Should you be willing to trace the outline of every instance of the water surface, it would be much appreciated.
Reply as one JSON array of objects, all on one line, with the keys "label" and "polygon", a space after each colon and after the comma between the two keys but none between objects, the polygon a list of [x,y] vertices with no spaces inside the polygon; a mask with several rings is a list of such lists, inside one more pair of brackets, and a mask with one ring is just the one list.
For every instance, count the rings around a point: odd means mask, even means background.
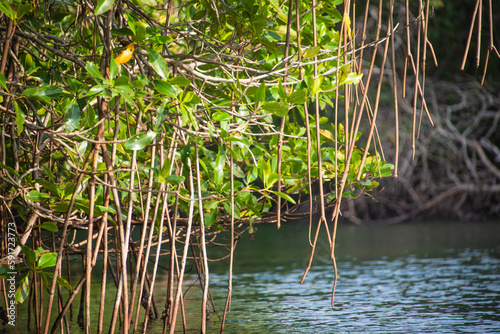
[{"label": "water surface", "polygon": [[[459,223],[443,223],[409,224],[379,227],[340,225],[337,240],[338,283],[333,310],[331,306],[331,294],[333,283],[333,269],[328,257],[328,242],[324,239],[320,240],[314,264],[304,283],[300,284],[310,249],[307,238],[308,226],[285,226],[278,232],[267,226],[259,229],[254,241],[244,240],[237,247],[232,309],[228,316],[225,332],[244,333],[316,333],[358,332],[411,333],[500,333],[500,223]],[[215,268],[211,277],[212,291],[218,305],[223,305],[227,277]],[[213,327],[221,325],[213,320]]]},{"label": "water surface", "polygon": [[[279,231],[272,225],[258,226],[255,236],[245,234],[239,239],[235,254],[232,306],[225,323],[225,333],[468,333],[500,333],[500,221],[481,223],[450,222],[446,223],[433,222],[378,226],[339,225],[336,246],[336,256],[338,268],[338,281],[333,310],[330,303],[334,277],[328,242],[323,233],[318,242],[314,261],[304,283],[300,284],[311,250],[308,234],[308,224],[284,224]],[[227,291],[228,261],[211,262],[210,285],[216,311],[212,311],[208,327],[209,333],[219,333]],[[189,333],[199,333],[201,292],[195,275],[187,274],[185,287],[188,291],[185,296]],[[166,276],[160,272],[155,289],[155,299],[160,314],[163,308],[166,292]],[[18,328],[0,327],[0,333],[26,333],[27,316],[21,312],[25,306],[20,306]],[[100,279],[95,278],[92,290],[95,320],[98,312]],[[108,310],[112,309],[115,293],[114,284],[109,281],[106,297]],[[161,333],[163,325],[159,319],[149,323],[146,333]],[[70,321],[71,333],[84,333],[76,322],[77,305]],[[208,250],[212,258],[228,254],[226,249],[212,248]]]}]

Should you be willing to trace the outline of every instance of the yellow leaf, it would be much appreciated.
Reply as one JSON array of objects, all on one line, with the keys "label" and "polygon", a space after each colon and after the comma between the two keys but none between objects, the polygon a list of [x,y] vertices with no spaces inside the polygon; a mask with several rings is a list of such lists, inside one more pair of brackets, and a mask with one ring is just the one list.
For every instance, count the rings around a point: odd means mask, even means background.
[{"label": "yellow leaf", "polygon": [[352,37],[351,26],[351,21],[349,16],[346,12],[346,14],[344,14],[344,22],[346,31],[346,35],[349,41]]},{"label": "yellow leaf", "polygon": [[123,64],[129,61],[131,58],[133,54],[135,46],[136,43],[130,43],[122,53],[115,58],[115,60],[117,64]]}]

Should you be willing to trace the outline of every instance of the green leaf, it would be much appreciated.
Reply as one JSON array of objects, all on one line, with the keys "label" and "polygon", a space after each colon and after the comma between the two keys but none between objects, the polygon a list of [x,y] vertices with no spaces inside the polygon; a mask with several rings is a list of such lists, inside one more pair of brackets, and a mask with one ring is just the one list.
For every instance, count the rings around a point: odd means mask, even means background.
[{"label": "green leaf", "polygon": [[95,78],[97,78],[101,80],[105,80],[98,68],[94,63],[90,62],[88,64],[87,62],[86,68],[87,72],[93,76]]},{"label": "green leaf", "polygon": [[273,42],[277,42],[281,40],[281,39],[280,35],[272,31],[266,31],[268,30],[264,31],[261,37],[272,43]]},{"label": "green leaf", "polygon": [[171,78],[168,82],[173,85],[177,85],[181,87],[186,87],[190,85],[191,81],[188,79],[184,77],[180,76],[176,76],[176,77]]},{"label": "green leaf", "polygon": [[313,95],[320,90],[323,79],[323,77],[321,76],[315,79],[314,78],[313,76],[307,76],[306,75],[305,80],[309,89],[309,94],[312,95]]},{"label": "green leaf", "polygon": [[[111,57],[110,64],[110,79],[113,80],[116,76],[118,73],[119,66],[118,65],[113,57]],[[116,85],[116,82],[115,83]]]},{"label": "green leaf", "polygon": [[15,16],[16,14],[9,2],[10,1],[3,1],[1,2],[0,3],[0,11],[7,15],[10,19],[14,21],[15,20]]},{"label": "green leaf", "polygon": [[24,130],[25,116],[21,109],[20,109],[18,104],[17,101],[14,101],[14,105],[16,113],[16,117],[17,133],[18,137],[22,132]]},{"label": "green leaf", "polygon": [[320,46],[314,46],[308,49],[304,52],[303,57],[304,59],[312,57],[318,54],[321,49]]},{"label": "green leaf", "polygon": [[57,253],[55,252],[51,252],[43,254],[40,258],[39,258],[37,267],[35,269],[39,270],[41,269],[55,266],[57,259]]},{"label": "green leaf", "polygon": [[26,260],[27,263],[29,268],[33,268],[35,264],[36,260],[36,255],[34,251],[30,248],[25,245],[20,244],[22,243],[17,242],[17,243],[21,248],[22,251],[25,256]]},{"label": "green leaf", "polygon": [[191,91],[188,91],[184,93],[182,97],[182,102],[186,103],[187,104],[197,104],[201,102],[201,100],[195,93]]},{"label": "green leaf", "polygon": [[15,175],[16,177],[20,177],[19,173],[15,171],[16,170],[11,167],[6,165],[5,165],[0,162],[0,166],[1,168],[6,170],[11,174]]},{"label": "green leaf", "polygon": [[278,181],[279,177],[280,176],[276,173],[272,172],[272,174],[271,172],[265,182],[265,185],[266,189],[269,189],[274,183]]},{"label": "green leaf", "polygon": [[289,107],[288,103],[280,102],[272,102],[265,104],[261,107],[265,110],[272,113],[277,116],[282,117],[288,114],[289,108]]},{"label": "green leaf", "polygon": [[164,103],[157,108],[156,113],[156,121],[154,124],[154,130],[157,131],[163,123],[167,117],[168,114],[166,106],[166,103]]},{"label": "green leaf", "polygon": [[209,213],[204,215],[204,223],[206,227],[209,227],[213,225],[216,221],[217,215],[217,210],[215,209],[213,209],[209,211]]},{"label": "green leaf", "polygon": [[159,80],[154,80],[155,87],[159,93],[160,93],[167,96],[168,97],[175,98],[177,97],[177,93],[174,87],[169,83],[165,81]]},{"label": "green leaf", "polygon": [[245,145],[247,148],[251,146],[250,142],[247,137],[239,136],[231,136],[226,139],[228,141],[232,141],[237,143],[241,143]]},{"label": "green leaf", "polygon": [[20,20],[21,18],[32,10],[32,5],[28,4],[23,4],[18,7],[16,11],[16,21]]},{"label": "green leaf", "polygon": [[136,23],[136,29],[135,40],[139,42],[142,42],[146,37],[146,30],[148,27],[148,25],[144,22],[140,21]]},{"label": "green leaf", "polygon": [[249,184],[253,182],[253,181],[257,179],[258,175],[258,167],[254,166],[248,173],[247,178],[247,184]]},{"label": "green leaf", "polygon": [[31,190],[27,195],[26,193],[25,198],[34,202],[44,201],[45,200],[50,198],[50,195],[46,193],[42,192],[39,192],[35,190]]},{"label": "green leaf", "polygon": [[114,0],[99,0],[95,9],[94,15],[97,16],[102,14],[109,10],[113,5],[114,4]]},{"label": "green leaf", "polygon": [[60,190],[56,184],[52,182],[42,179],[36,179],[35,182],[40,184],[41,185],[52,193],[52,195],[59,196],[60,192]]},{"label": "green leaf", "polygon": [[291,202],[292,204],[296,204],[295,200],[287,194],[283,193],[284,192],[272,191],[273,190],[269,191],[278,196],[279,196],[287,201]]},{"label": "green leaf", "polygon": [[232,117],[232,115],[222,111],[216,111],[216,112],[212,114],[212,120],[215,121],[226,121],[231,119]]},{"label": "green leaf", "polygon": [[39,225],[36,225],[35,228],[38,227],[39,227],[46,230],[53,232],[57,232],[58,230],[58,228],[56,224],[52,222],[45,222]]},{"label": "green leaf", "polygon": [[63,89],[58,86],[52,85],[48,86],[44,86],[38,89],[34,95],[38,96],[46,100],[50,100],[50,99],[58,97],[66,93]]},{"label": "green leaf", "polygon": [[156,136],[155,132],[149,131],[151,132],[138,134],[129,139],[124,145],[125,148],[132,150],[141,150],[146,146],[151,143]]},{"label": "green leaf", "polygon": [[301,90],[297,90],[292,93],[288,97],[287,101],[290,103],[297,104],[302,104],[306,102],[306,94],[305,89],[299,89]]},{"label": "green leaf", "polygon": [[2,86],[7,92],[8,90],[6,83],[6,78],[3,73],[0,73],[0,86]]},{"label": "green leaf", "polygon": [[112,29],[111,32],[113,36],[134,36],[134,32],[131,29],[127,28],[115,28],[117,29]]},{"label": "green leaf", "polygon": [[222,182],[224,175],[224,168],[226,161],[226,154],[224,146],[220,145],[219,146],[219,151],[216,158],[214,172],[214,180],[217,185],[220,186]]},{"label": "green leaf", "polygon": [[66,132],[73,132],[76,128],[77,130],[81,117],[81,111],[80,107],[76,101],[71,101],[73,102],[69,103],[66,109],[65,120],[65,126]]},{"label": "green leaf", "polygon": [[363,77],[363,73],[356,74],[351,72],[341,82],[341,84],[358,84],[362,78]]},{"label": "green leaf", "polygon": [[115,89],[118,93],[129,105],[134,106],[136,105],[135,101],[132,97],[134,96],[134,93],[132,89],[128,86],[122,85],[118,85],[120,86],[115,86]]},{"label": "green leaf", "polygon": [[169,36],[153,36],[148,39],[148,41],[157,44],[166,44],[171,42],[174,40]]},{"label": "green leaf", "polygon": [[213,226],[212,224],[212,229],[215,231],[221,231],[223,230],[223,226],[218,224],[214,224]]},{"label": "green leaf", "polygon": [[320,129],[320,135],[328,139],[328,140],[333,142],[334,140],[333,134],[329,131],[328,130]]},{"label": "green leaf", "polygon": [[349,191],[345,191],[342,195],[342,197],[347,198],[355,198],[357,197],[354,193]]},{"label": "green leaf", "polygon": [[254,101],[256,104],[265,100],[265,93],[266,89],[265,82],[262,82],[261,84],[255,92],[254,97]]},{"label": "green leaf", "polygon": [[281,80],[279,80],[278,87],[278,93],[281,99],[284,100],[287,98],[287,94],[286,90],[285,90]]},{"label": "green leaf", "polygon": [[185,179],[183,176],[174,175],[170,175],[165,178],[165,182],[169,184],[178,185],[183,183]]},{"label": "green leaf", "polygon": [[[280,37],[282,41],[285,41],[286,39],[287,27],[286,25],[279,25],[281,26],[276,26],[269,30],[272,32],[276,34]],[[294,29],[290,29],[290,40],[296,40],[297,36],[296,32]]]},{"label": "green leaf", "polygon": [[154,51],[150,49],[146,49],[148,50],[149,60],[152,66],[157,73],[162,79],[166,80],[168,75],[167,64],[161,55]]},{"label": "green leaf", "polygon": [[29,283],[29,278],[27,274],[20,282],[20,285],[17,290],[15,294],[15,299],[18,303],[22,303],[28,298],[30,290]]},{"label": "green leaf", "polygon": [[269,176],[271,172],[271,167],[268,161],[262,159],[258,162],[259,166],[259,171],[261,175],[261,178],[266,185],[267,185]]},{"label": "green leaf", "polygon": [[43,283],[47,291],[50,291],[51,285],[51,279],[53,275],[54,274],[47,272],[42,272],[44,271],[40,272],[40,273],[42,280]]},{"label": "green leaf", "polygon": [[63,278],[59,276],[57,276],[56,280],[58,285],[59,284],[62,288],[63,287],[71,291],[72,290],[73,290],[71,286],[68,281]]}]

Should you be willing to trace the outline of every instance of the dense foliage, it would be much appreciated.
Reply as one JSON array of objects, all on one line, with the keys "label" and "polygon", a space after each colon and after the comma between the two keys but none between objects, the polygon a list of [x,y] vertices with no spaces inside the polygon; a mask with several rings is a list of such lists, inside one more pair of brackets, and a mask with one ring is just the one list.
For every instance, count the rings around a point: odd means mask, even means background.
[{"label": "dense foliage", "polygon": [[[44,328],[48,329],[53,298],[57,285],[71,288],[61,273],[62,258],[70,253],[86,255],[85,276],[72,291],[73,297],[85,283],[89,291],[92,270],[99,251],[107,256],[109,232],[110,247],[117,251],[116,269],[119,274],[117,304],[122,303],[124,329],[130,325],[134,303],[144,293],[146,276],[140,258],[152,255],[151,244],[163,242],[171,260],[168,274],[172,277],[165,323],[174,325],[179,304],[182,280],[193,235],[192,255],[198,256],[204,292],[204,316],[208,287],[208,266],[205,246],[209,236],[230,230],[229,246],[231,258],[237,236],[247,229],[252,233],[256,222],[276,221],[279,227],[282,220],[317,210],[325,223],[325,207],[376,188],[377,178],[392,175],[393,165],[382,161],[376,149],[368,149],[373,138],[373,125],[366,145],[358,145],[360,118],[376,118],[376,111],[363,111],[366,95],[357,94],[363,76],[354,51],[354,35],[348,11],[341,14],[337,8],[343,1],[328,1],[313,5],[299,1],[255,0],[233,1],[100,0],[0,1],[3,54],[0,70],[1,191],[3,222],[14,217],[18,222],[18,248],[29,260],[16,298],[21,301],[29,297],[31,283],[39,276],[51,294]],[[67,239],[69,231],[87,229],[87,241],[79,244]],[[138,256],[129,278],[128,274],[129,251]],[[131,240],[131,230],[137,224],[141,230],[141,239]],[[151,287],[153,291],[160,250],[158,246]],[[114,308],[110,325],[113,330],[119,308]],[[55,275],[43,270],[55,266]],[[90,323],[90,311],[87,305],[86,321]],[[46,230],[55,233],[48,240]],[[348,105],[361,103],[360,109]],[[335,236],[332,232],[332,256]]]}]

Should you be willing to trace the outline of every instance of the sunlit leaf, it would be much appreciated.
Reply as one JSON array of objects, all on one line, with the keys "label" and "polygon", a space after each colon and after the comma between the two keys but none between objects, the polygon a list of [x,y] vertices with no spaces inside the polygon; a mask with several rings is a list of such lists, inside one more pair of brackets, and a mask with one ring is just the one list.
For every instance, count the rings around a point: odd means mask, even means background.
[{"label": "sunlit leaf", "polygon": [[118,69],[119,69],[118,65],[113,57],[112,59],[111,57],[110,64],[110,78],[113,80],[116,76],[118,73]]},{"label": "sunlit leaf", "polygon": [[66,90],[65,92],[61,87],[53,85],[49,85],[51,86],[44,86],[38,89],[34,95],[38,96],[45,99],[50,99],[54,98],[59,97],[64,94],[66,94]]},{"label": "sunlit leaf", "polygon": [[146,49],[148,50],[149,60],[152,66],[156,72],[162,79],[166,80],[168,75],[167,64],[166,62],[161,55],[154,51],[150,49]]},{"label": "sunlit leaf", "polygon": [[190,85],[191,81],[188,79],[184,77],[180,76],[176,76],[167,81],[173,85],[177,85],[181,87],[186,87]]},{"label": "sunlit leaf", "polygon": [[[287,26],[285,25],[279,25],[281,26],[276,26],[271,29],[270,28],[270,32],[274,33],[278,35],[279,35],[281,40],[284,41],[286,40]],[[296,40],[297,36],[296,32],[294,29],[290,29],[290,39],[292,40]]]},{"label": "sunlit leaf", "polygon": [[312,57],[318,54],[321,49],[319,46],[314,46],[308,49],[304,52],[303,57],[304,59]]},{"label": "sunlit leaf", "polygon": [[25,198],[34,202],[35,202],[43,201],[50,198],[50,195],[46,193],[42,192],[39,192],[35,190],[31,190],[28,194],[25,195]]},{"label": "sunlit leaf", "polygon": [[44,254],[39,258],[37,267],[34,269],[41,269],[55,266],[57,259],[57,253],[55,252],[50,252]]},{"label": "sunlit leaf", "polygon": [[277,116],[282,117],[288,114],[289,109],[289,105],[287,103],[281,102],[272,102],[265,104],[261,107],[265,110],[272,113]]},{"label": "sunlit leaf", "polygon": [[363,73],[356,74],[351,72],[352,73],[349,73],[345,79],[341,81],[341,84],[358,84],[362,78],[363,77]]},{"label": "sunlit leaf", "polygon": [[145,133],[141,133],[134,136],[129,139],[124,145],[125,148],[132,150],[141,150],[146,146],[151,143],[156,136],[155,132],[149,131],[151,132]]},{"label": "sunlit leaf", "polygon": [[15,16],[16,14],[9,2],[4,0],[0,2],[0,11],[4,13],[8,17],[12,20],[14,21],[15,20]]},{"label": "sunlit leaf", "polygon": [[98,68],[94,63],[90,62],[88,64],[87,62],[86,68],[87,72],[88,72],[94,77],[103,80],[105,80]]},{"label": "sunlit leaf", "polygon": [[289,103],[298,104],[302,104],[306,102],[306,94],[305,89],[299,89],[290,94],[290,95],[287,100]]},{"label": "sunlit leaf", "polygon": [[154,83],[156,88],[158,92],[162,94],[172,98],[176,98],[177,96],[177,94],[175,88],[169,83],[165,81],[159,80],[154,80]]},{"label": "sunlit leaf", "polygon": [[135,48],[135,44],[137,43],[131,43],[126,46],[126,48],[115,58],[115,62],[119,65],[126,63],[132,58]]},{"label": "sunlit leaf", "polygon": [[284,192],[272,191],[273,190],[269,191],[276,195],[286,200],[287,201],[293,203],[291,204],[296,204],[295,200],[287,194],[283,193]]},{"label": "sunlit leaf", "polygon": [[222,111],[218,111],[212,114],[212,120],[215,121],[223,121],[230,120],[232,117],[232,115]]},{"label": "sunlit leaf", "polygon": [[109,10],[113,5],[115,0],[99,0],[95,8],[95,10],[94,15],[97,16],[102,14]]},{"label": "sunlit leaf", "polygon": [[214,180],[217,185],[219,185],[222,183],[224,172],[224,168],[226,161],[226,153],[224,147],[221,145],[219,145],[219,151],[218,153],[215,161]]},{"label": "sunlit leaf", "polygon": [[256,104],[265,100],[265,93],[266,89],[265,82],[262,82],[261,84],[255,92],[254,97],[254,101]]},{"label": "sunlit leaf", "polygon": [[6,78],[3,73],[0,73],[0,86],[4,88],[7,92],[8,90],[6,83]]}]

